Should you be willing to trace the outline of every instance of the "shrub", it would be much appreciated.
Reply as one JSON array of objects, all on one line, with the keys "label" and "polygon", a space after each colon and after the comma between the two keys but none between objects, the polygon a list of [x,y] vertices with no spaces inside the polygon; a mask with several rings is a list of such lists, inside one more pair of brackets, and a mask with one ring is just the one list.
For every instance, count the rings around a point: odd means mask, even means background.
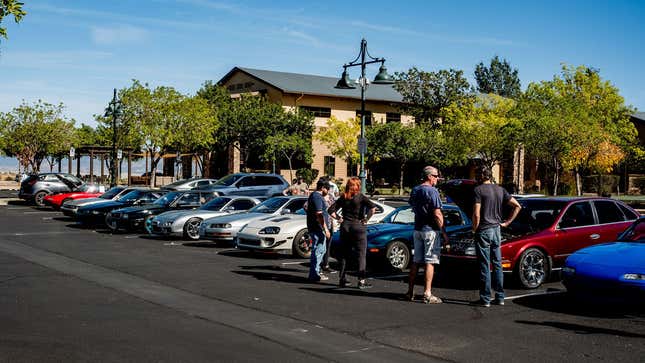
[{"label": "shrub", "polygon": [[599,195],[611,195],[612,192],[616,190],[619,184],[620,180],[620,176],[616,175],[593,175],[584,177],[583,178],[583,192],[591,193],[595,193]]}]

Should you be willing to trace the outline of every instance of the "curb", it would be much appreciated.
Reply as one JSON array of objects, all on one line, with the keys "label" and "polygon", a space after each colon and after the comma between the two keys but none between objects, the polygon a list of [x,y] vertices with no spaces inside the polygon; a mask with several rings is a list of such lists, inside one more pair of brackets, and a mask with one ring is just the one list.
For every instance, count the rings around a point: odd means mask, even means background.
[{"label": "curb", "polygon": [[11,202],[15,202],[22,201],[22,199],[16,198],[0,198],[0,206],[5,206],[9,204]]}]

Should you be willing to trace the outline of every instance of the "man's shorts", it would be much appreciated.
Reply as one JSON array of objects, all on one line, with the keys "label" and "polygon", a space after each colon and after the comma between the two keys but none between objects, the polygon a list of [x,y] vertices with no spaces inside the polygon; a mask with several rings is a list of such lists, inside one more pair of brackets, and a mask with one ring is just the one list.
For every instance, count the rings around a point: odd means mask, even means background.
[{"label": "man's shorts", "polygon": [[414,243],[414,252],[413,263],[440,264],[441,238],[441,234],[437,231],[433,230],[427,226],[421,231],[414,231],[413,237]]}]

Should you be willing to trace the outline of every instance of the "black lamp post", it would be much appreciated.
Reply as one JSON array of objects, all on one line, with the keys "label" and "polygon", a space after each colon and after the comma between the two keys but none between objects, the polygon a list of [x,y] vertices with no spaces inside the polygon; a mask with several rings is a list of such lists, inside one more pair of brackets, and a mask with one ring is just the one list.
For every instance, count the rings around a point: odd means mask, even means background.
[{"label": "black lamp post", "polygon": [[116,178],[116,174],[117,152],[116,148],[117,138],[117,120],[122,114],[122,103],[117,97],[117,91],[115,88],[114,91],[113,98],[108,105],[105,111],[105,117],[112,117],[112,126],[113,130],[112,145],[112,160],[111,171],[110,186],[113,187],[117,184]]},{"label": "black lamp post", "polygon": [[[367,50],[367,42],[362,38],[360,52],[356,59],[349,63],[343,65],[344,69],[342,75],[335,88],[344,89],[355,89],[357,85],[361,88],[361,120],[360,137],[358,141],[358,146],[360,157],[360,161],[359,176],[361,180],[361,192],[366,193],[365,155],[367,148],[367,142],[365,136],[365,91],[370,83],[365,76],[365,69],[367,64],[377,63],[381,63],[378,73],[372,83],[377,84],[393,84],[394,82],[392,77],[388,75],[384,58],[375,58],[370,55]],[[357,84],[350,79],[347,70],[348,67],[361,66],[361,76],[358,80]]]}]

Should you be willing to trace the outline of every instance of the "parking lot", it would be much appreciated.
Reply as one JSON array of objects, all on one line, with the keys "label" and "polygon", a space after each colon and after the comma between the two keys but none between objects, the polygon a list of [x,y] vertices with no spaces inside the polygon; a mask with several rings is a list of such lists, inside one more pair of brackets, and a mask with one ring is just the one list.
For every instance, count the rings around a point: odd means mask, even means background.
[{"label": "parking lot", "polygon": [[352,288],[337,289],[338,274],[331,274],[328,282],[313,284],[307,282],[307,261],[280,255],[256,254],[211,244],[155,239],[135,234],[111,234],[107,230],[83,228],[53,211],[15,203],[0,207],[0,361],[390,361],[587,361],[635,362],[645,358],[645,309],[570,299],[561,283],[555,280],[533,291],[507,287],[507,306],[486,308],[468,306],[476,296],[477,273],[467,266],[439,270],[433,293],[444,299],[444,304],[430,305],[402,301],[407,275],[372,270],[372,289],[367,290]]}]

